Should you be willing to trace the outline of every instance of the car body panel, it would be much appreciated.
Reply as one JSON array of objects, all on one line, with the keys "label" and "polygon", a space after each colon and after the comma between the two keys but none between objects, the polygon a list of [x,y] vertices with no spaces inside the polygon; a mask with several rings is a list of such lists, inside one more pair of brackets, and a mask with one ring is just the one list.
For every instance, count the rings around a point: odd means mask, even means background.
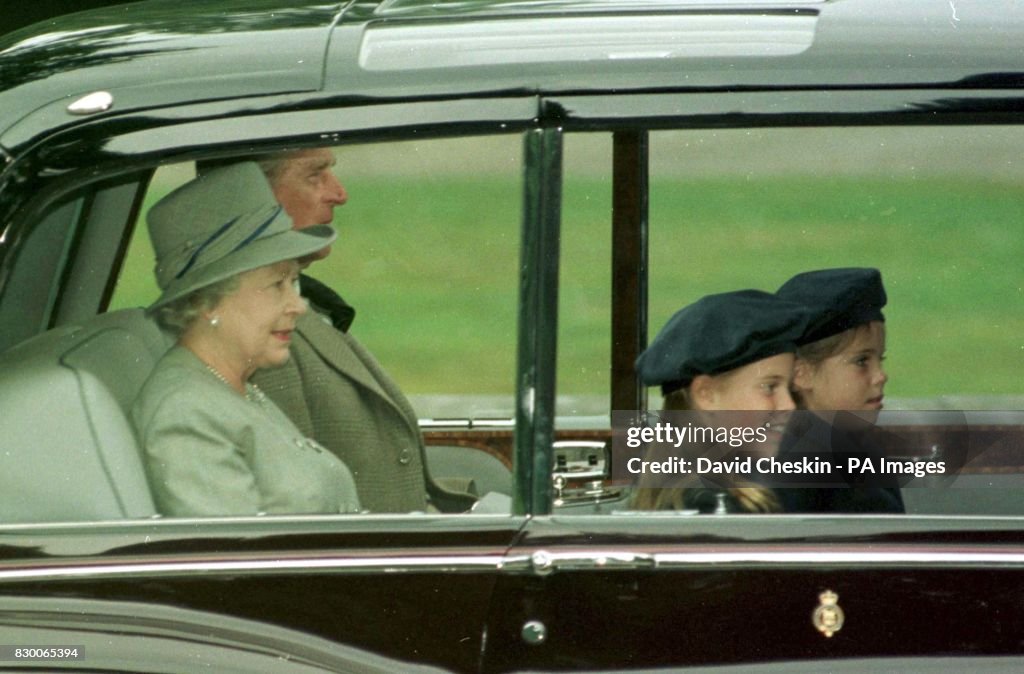
[{"label": "car body panel", "polygon": [[[782,518],[738,516],[704,517],[674,513],[643,517],[635,512],[618,515],[535,518],[509,555],[509,574],[502,577],[495,591],[490,634],[505,635],[510,648],[491,650],[486,668],[498,672],[513,667],[560,670],[711,665],[734,666],[770,661],[796,663],[804,660],[920,656],[941,652],[993,655],[1020,653],[1023,626],[1014,614],[1022,596],[1018,576],[1024,566],[1024,538],[1017,523],[953,518],[874,516],[851,521],[825,515]],[[812,617],[826,591],[834,592],[845,618],[840,631],[828,636],[816,629]],[[546,637],[542,643],[513,642],[527,623],[543,624]]]},{"label": "car body panel", "polygon": [[[883,2],[730,3],[716,9],[711,3],[466,2],[442,3],[355,3],[344,8],[330,3],[282,4],[273,0],[239,1],[211,7],[208,2],[166,10],[157,2],[79,14],[63,29],[38,37],[29,29],[6,36],[0,52],[6,61],[0,105],[21,110],[0,134],[0,146],[14,148],[34,137],[34,130],[75,123],[64,110],[76,94],[109,89],[116,100],[109,114],[158,105],[319,90],[354,101],[488,95],[504,92],[559,94],[593,91],[750,90],[892,87],[1009,88],[1020,86],[1024,60],[1014,36],[1023,28],[1011,2],[988,3],[960,16],[944,2],[925,2],[895,7]],[[607,20],[613,37],[615,24],[646,9],[660,21],[678,19],[682,36],[687,36],[688,22],[724,16],[723,35],[767,15],[815,22],[811,45],[797,55],[759,56],[765,49],[719,57],[644,53],[641,45],[619,57],[521,61],[525,48],[493,56],[494,65],[450,64],[413,52],[410,65],[380,71],[356,66],[370,34],[396,28],[457,30],[461,25],[489,27],[499,21],[510,22],[509,35],[530,35],[530,22],[570,22],[550,39],[569,41],[575,19]],[[129,22],[146,23],[148,32],[135,34]],[[434,67],[446,69],[444,78],[428,77]],[[1023,62],[1008,65],[1006,53],[1016,53]],[[212,60],[219,64],[214,74],[201,65]],[[268,62],[253,64],[251,53],[261,54]],[[993,15],[1001,18],[1000,30],[992,30]],[[153,80],[154,71],[178,74]],[[264,40],[267,48],[253,48],[253,40]],[[427,39],[426,49],[446,41]],[[38,109],[32,120],[16,121]],[[886,16],[884,28],[874,19]],[[627,36],[632,26],[618,28]]]},{"label": "car body panel", "polygon": [[[381,97],[435,95],[453,91],[453,76],[466,94],[525,88],[547,93],[557,92],[730,89],[771,89],[952,86],[967,88],[1002,78],[1019,84],[1022,63],[1007,69],[1006,54],[1022,55],[1015,36],[1023,26],[1012,2],[995,2],[962,13],[942,2],[902,3],[897,7],[885,2],[566,2],[353,3],[338,26],[339,39],[332,41],[326,87]],[[432,38],[434,27],[458,38],[458,45]],[[992,17],[999,16],[1000,29],[993,30]],[[443,68],[444,78],[428,77]],[[790,45],[789,49],[772,49],[777,44]],[[586,49],[590,38],[598,48]]]},{"label": "car body panel", "polygon": [[[260,622],[151,603],[90,600],[70,600],[65,597],[50,599],[37,596],[15,597],[0,597],[0,621],[6,640],[39,657],[6,658],[0,667],[44,664],[51,671],[160,672],[170,674],[201,669],[226,673],[251,674],[257,672],[272,674],[353,671],[384,674],[396,671],[431,673],[446,671],[438,668],[385,658],[329,640]],[[69,644],[74,657],[46,657],[58,648],[30,648],[30,644]]]},{"label": "car body panel", "polygon": [[[819,516],[711,517],[629,511],[623,499],[582,498],[568,515],[552,482],[555,440],[606,441],[609,428],[562,428],[556,417],[559,310],[566,137],[593,132],[611,136],[616,252],[613,295],[617,348],[610,409],[646,406],[631,363],[647,337],[648,132],[666,129],[1024,124],[1024,11],[1003,0],[969,7],[937,0],[898,3],[864,0],[788,2],[377,2],[327,3],[242,0],[229,2],[150,2],[58,20],[38,39],[20,31],[0,44],[0,108],[8,111],[0,137],[0,356],[16,360],[24,339],[57,339],[106,309],[152,173],[162,165],[294,148],[512,133],[523,142],[522,194],[514,429],[477,434],[480,445],[513,471],[513,515],[390,515],[23,523],[0,522],[0,618],[49,630],[52,605],[66,599],[110,628],[134,608],[173,638],[191,638],[206,620],[249,626],[285,654],[305,652],[310,667],[343,667],[314,655],[324,643],[454,671],[565,670],[708,666],[856,668],[860,663],[932,663],[945,653],[955,666],[1019,664],[1023,654],[1024,520],[1008,517]],[[1023,426],[1012,416],[973,427],[1000,451],[975,473],[983,479],[1020,470],[1014,451]],[[842,630],[826,636],[811,620],[829,590],[846,616]],[[68,102],[102,88],[114,97],[111,109],[71,117]],[[957,428],[957,451],[973,446],[962,421],[939,428],[920,424],[920,438]],[[56,464],[40,480],[44,493],[77,477]],[[716,36],[677,53],[658,51],[666,33],[672,40]],[[468,430],[456,438],[462,448],[475,442]],[[26,618],[31,600],[47,615]],[[566,49],[545,53],[544,38]]]},{"label": "car body panel", "polygon": [[[619,516],[537,518],[527,523],[513,546],[506,545],[525,521],[479,517],[470,528],[456,517],[364,519],[280,518],[225,522],[156,521],[95,524],[87,530],[59,525],[7,528],[0,534],[2,602],[100,596],[106,601],[174,607],[226,616],[225,627],[239,620],[254,620],[364,650],[459,671],[567,670],[707,664],[736,665],[768,661],[926,656],[937,651],[989,656],[1019,654],[1021,633],[1016,611],[1023,591],[1018,581],[1024,562],[1024,536],[1017,522],[966,518],[867,518],[856,522],[834,517],[775,518],[667,516],[653,517]],[[835,592],[846,619],[842,630],[829,638],[816,630],[811,618],[824,591]],[[542,643],[524,639],[526,625],[539,623],[547,630]],[[730,634],[727,650],[716,636]]]},{"label": "car body panel", "polygon": [[451,517],[422,515],[417,517],[329,518],[276,517],[226,521],[161,520],[90,524],[85,528],[66,525],[6,527],[0,535],[0,595],[7,597],[100,597],[109,600],[173,606],[275,625],[410,662],[428,663],[459,671],[476,670],[482,649],[490,594],[508,548],[524,520],[505,517]]},{"label": "car body panel", "polygon": [[4,67],[0,79],[0,108],[20,113],[5,117],[0,134],[0,145],[15,148],[30,142],[40,132],[78,123],[80,118],[68,113],[68,104],[95,91],[108,91],[114,99],[110,111],[115,114],[189,100],[213,100],[317,90],[322,82],[323,56],[339,5],[327,3],[299,3],[283,7],[277,2],[237,2],[233,3],[179,2],[161,6],[148,3],[80,13],[55,25],[51,32],[40,34],[30,27],[3,37],[0,46]]}]

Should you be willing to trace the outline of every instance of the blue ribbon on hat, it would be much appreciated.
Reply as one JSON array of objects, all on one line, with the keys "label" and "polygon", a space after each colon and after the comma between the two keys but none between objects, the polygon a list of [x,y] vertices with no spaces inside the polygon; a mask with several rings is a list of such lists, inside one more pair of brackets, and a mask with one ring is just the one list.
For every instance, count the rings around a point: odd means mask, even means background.
[{"label": "blue ribbon on hat", "polygon": [[282,206],[278,206],[271,214],[268,219],[258,226],[254,231],[254,232],[232,249],[231,253],[236,252],[250,243],[258,237],[274,220],[282,210]]},{"label": "blue ribbon on hat", "polygon": [[[175,279],[179,279],[183,277],[194,264],[199,256],[204,250],[232,227],[242,216],[237,216],[220,227],[198,247],[175,277]],[[282,207],[278,206],[273,211],[269,217],[262,223],[248,236],[231,250],[229,254],[234,253],[248,245],[262,234],[282,211]]]},{"label": "blue ribbon on hat", "polygon": [[198,257],[206,247],[213,243],[218,238],[234,225],[241,216],[236,216],[219,228],[198,247],[190,257],[184,266],[175,277],[175,279],[180,279],[193,265]]}]

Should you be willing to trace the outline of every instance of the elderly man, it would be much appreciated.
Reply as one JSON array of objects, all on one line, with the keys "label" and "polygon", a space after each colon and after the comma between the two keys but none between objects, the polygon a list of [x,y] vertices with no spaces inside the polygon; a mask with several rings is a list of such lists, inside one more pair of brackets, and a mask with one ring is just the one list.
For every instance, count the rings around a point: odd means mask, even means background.
[{"label": "elderly man", "polygon": [[[292,357],[284,367],[261,371],[253,380],[280,406],[305,434],[314,438],[344,460],[354,474],[363,506],[374,512],[404,512],[436,508],[442,511],[463,511],[474,503],[470,495],[444,491],[434,484],[427,473],[423,444],[416,415],[405,397],[373,357],[349,332],[356,311],[326,285],[304,274],[300,279],[301,292],[313,309],[298,320],[292,344]],[[334,208],[347,202],[347,192],[332,171],[336,159],[329,148],[314,148],[268,156],[259,162],[279,203],[293,219],[296,230],[332,221]],[[307,258],[307,263],[330,255],[329,246]]]}]

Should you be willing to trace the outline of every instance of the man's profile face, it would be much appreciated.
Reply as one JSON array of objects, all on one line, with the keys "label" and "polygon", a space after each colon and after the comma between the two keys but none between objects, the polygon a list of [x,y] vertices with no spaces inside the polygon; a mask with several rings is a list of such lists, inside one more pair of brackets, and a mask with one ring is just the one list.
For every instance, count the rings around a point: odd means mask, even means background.
[{"label": "man's profile face", "polygon": [[[271,184],[275,198],[293,220],[294,228],[298,230],[317,224],[329,224],[333,219],[333,209],[346,203],[348,194],[332,170],[336,160],[331,150],[326,147],[296,151],[283,161]],[[311,260],[325,258],[330,252],[330,246],[310,256]]]}]

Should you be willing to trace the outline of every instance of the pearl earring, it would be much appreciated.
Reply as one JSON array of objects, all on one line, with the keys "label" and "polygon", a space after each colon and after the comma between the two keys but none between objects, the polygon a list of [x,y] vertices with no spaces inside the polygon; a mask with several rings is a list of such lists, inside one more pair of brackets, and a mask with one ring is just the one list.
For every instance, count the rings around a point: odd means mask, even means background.
[{"label": "pearl earring", "polygon": [[219,326],[220,320],[218,316],[213,316],[209,321],[210,326],[214,328],[216,328]]}]

